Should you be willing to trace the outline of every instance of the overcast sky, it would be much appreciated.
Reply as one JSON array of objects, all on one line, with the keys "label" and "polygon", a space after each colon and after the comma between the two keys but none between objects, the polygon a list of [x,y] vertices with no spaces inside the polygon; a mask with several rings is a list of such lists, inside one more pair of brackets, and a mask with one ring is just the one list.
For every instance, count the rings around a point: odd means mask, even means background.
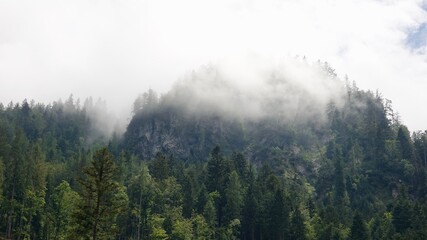
[{"label": "overcast sky", "polygon": [[65,99],[72,93],[77,98],[93,97],[106,99],[109,107],[119,113],[127,112],[137,94],[152,88],[159,92],[166,92],[173,83],[187,72],[205,64],[216,63],[238,56],[260,56],[272,59],[293,56],[304,56],[311,61],[321,60],[329,62],[341,77],[346,74],[363,89],[379,90],[387,98],[392,100],[395,110],[399,111],[405,124],[412,130],[427,129],[427,36],[427,1],[419,0],[183,0],[139,0],[114,1],[110,0],[62,0],[40,1],[0,0],[0,102],[7,103],[11,100],[20,102],[25,98],[48,103],[60,98]]}]

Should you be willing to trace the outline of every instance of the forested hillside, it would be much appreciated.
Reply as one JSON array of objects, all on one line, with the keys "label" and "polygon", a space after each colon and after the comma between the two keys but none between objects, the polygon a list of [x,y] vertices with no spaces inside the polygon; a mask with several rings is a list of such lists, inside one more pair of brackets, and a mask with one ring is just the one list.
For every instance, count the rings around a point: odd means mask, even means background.
[{"label": "forested hillside", "polygon": [[[261,102],[256,111],[227,98],[230,108],[217,107],[210,102],[196,105],[191,91],[182,85],[160,97],[152,89],[135,100],[133,116],[123,136],[104,134],[102,124],[94,115],[102,111],[89,100],[82,106],[71,97],[64,103],[58,102],[48,105],[25,102],[0,107],[0,185],[1,191],[0,236],[7,239],[280,239],[427,239],[427,132],[410,133],[393,111],[391,103],[378,93],[358,89],[355,84],[341,83],[327,65],[321,65],[326,78],[341,86],[341,94],[321,102],[308,91],[275,75],[269,83],[282,91],[274,97],[261,101],[253,101],[251,107]],[[291,109],[296,98],[299,108]],[[228,104],[219,98],[220,104]]]}]

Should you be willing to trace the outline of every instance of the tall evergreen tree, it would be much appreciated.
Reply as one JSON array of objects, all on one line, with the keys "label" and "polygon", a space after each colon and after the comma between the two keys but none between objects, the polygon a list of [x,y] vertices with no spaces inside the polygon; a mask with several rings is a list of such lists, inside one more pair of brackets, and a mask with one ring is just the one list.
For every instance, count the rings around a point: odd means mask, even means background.
[{"label": "tall evergreen tree", "polygon": [[397,233],[404,233],[411,225],[411,217],[412,215],[411,210],[411,206],[404,190],[402,190],[402,192],[397,200],[397,201],[393,209],[392,216],[393,214],[393,222],[392,220],[395,229]]},{"label": "tall evergreen tree", "polygon": [[72,215],[76,208],[79,199],[79,195],[71,189],[70,185],[65,181],[63,181],[55,188],[51,196],[52,200],[52,206],[50,206],[50,215],[49,220],[52,221],[52,227],[51,231],[48,235],[48,238],[57,239],[68,239],[71,237],[73,225],[72,219]]},{"label": "tall evergreen tree", "polygon": [[335,167],[334,174],[335,178],[334,191],[334,200],[335,204],[340,204],[343,200],[345,193],[346,188],[345,190],[344,176],[342,164],[342,155],[340,150],[337,146],[334,155],[334,163]]},{"label": "tall evergreen tree", "polygon": [[170,169],[170,165],[168,160],[162,153],[158,152],[155,157],[155,158],[152,163],[151,166],[150,172],[153,177],[157,179],[162,180],[166,179],[170,174],[171,173]]},{"label": "tall evergreen tree", "polygon": [[42,226],[43,222],[42,217],[45,203],[46,187],[46,183],[47,169],[44,161],[45,157],[43,153],[39,142],[33,144],[30,155],[26,162],[26,170],[28,181],[29,179],[28,185],[26,188],[24,203],[25,211],[22,212],[23,214],[24,221],[22,221],[24,225],[22,231],[25,235],[29,236],[33,239],[41,238],[42,232]]},{"label": "tall evergreen tree", "polygon": [[26,167],[26,159],[28,156],[29,143],[22,129],[18,128],[14,139],[11,145],[11,152],[7,159],[5,159],[5,167],[8,171],[5,171],[5,179],[4,186],[5,204],[7,207],[6,219],[7,223],[6,233],[8,238],[12,238],[13,231],[23,227],[21,219],[22,215],[22,204],[24,200],[27,187],[28,187],[28,180],[25,165]]},{"label": "tall evergreen tree", "polygon": [[227,177],[230,171],[230,167],[228,162],[222,155],[219,146],[216,146],[212,151],[209,159],[207,165],[207,171],[206,186],[209,193],[218,192],[219,196],[216,202],[216,208],[217,214],[216,212],[217,222],[218,226],[221,227],[223,218],[224,218],[223,209],[225,205],[225,189],[227,185]]},{"label": "tall evergreen tree", "polygon": [[297,205],[292,215],[290,226],[290,239],[295,240],[303,240],[307,239],[306,236],[306,230],[304,222],[304,219],[302,214],[301,211]]},{"label": "tall evergreen tree", "polygon": [[353,219],[353,223],[351,228],[349,240],[368,240],[370,239],[369,234],[367,227],[365,223],[362,219],[359,213],[357,212],[354,217]]},{"label": "tall evergreen tree", "polygon": [[207,178],[206,185],[208,192],[218,191],[219,193],[223,193],[226,185],[226,182],[229,170],[229,166],[227,162],[222,155],[221,151],[219,146],[216,146],[211,152],[210,157],[207,163]]},{"label": "tall evergreen tree", "polygon": [[234,171],[230,173],[228,185],[225,191],[225,195],[226,201],[225,208],[224,213],[225,211],[225,224],[227,224],[233,220],[234,219],[239,219],[240,217],[241,210],[243,199],[242,200],[241,185],[239,179],[239,177],[236,171]]},{"label": "tall evergreen tree", "polygon": [[133,237],[138,240],[149,238],[149,221],[154,203],[154,196],[156,191],[155,187],[155,183],[151,177],[147,166],[143,165],[141,168],[140,173],[131,180],[128,190],[129,194],[129,206],[135,218],[132,222],[132,226],[137,229],[131,230]]},{"label": "tall evergreen tree", "polygon": [[247,240],[254,240],[256,236],[255,235],[256,226],[257,222],[258,208],[257,196],[253,171],[249,171],[248,177],[249,185],[245,195],[243,207],[242,212],[242,229],[241,231],[242,239]]},{"label": "tall evergreen tree", "polygon": [[399,146],[400,151],[402,159],[405,159],[409,161],[412,161],[414,157],[414,151],[412,141],[410,137],[408,129],[404,126],[400,126],[397,135],[397,139]]},{"label": "tall evergreen tree", "polygon": [[89,238],[93,240],[100,239],[114,239],[117,233],[116,224],[117,215],[124,210],[127,204],[127,196],[122,186],[121,187],[115,179],[116,169],[112,155],[105,147],[95,152],[90,166],[84,169],[85,179],[80,180],[80,184],[82,189],[81,202],[78,207],[75,220],[78,225],[75,237],[83,238],[84,239]]},{"label": "tall evergreen tree", "polygon": [[184,202],[183,205],[183,214],[186,218],[190,218],[193,213],[193,209],[195,204],[195,197],[196,199],[194,188],[194,180],[188,175],[190,174],[184,174],[183,193]]},{"label": "tall evergreen tree", "polygon": [[244,155],[241,153],[233,153],[231,158],[234,166],[235,171],[237,172],[241,180],[246,181],[247,179],[249,170],[248,165],[247,159],[245,159]]},{"label": "tall evergreen tree", "polygon": [[275,194],[270,211],[270,215],[271,217],[270,222],[268,227],[271,231],[271,239],[275,239],[280,240],[287,239],[290,235],[290,227],[289,216],[290,212],[288,203],[285,203],[285,198],[284,198],[282,190],[278,189]]}]

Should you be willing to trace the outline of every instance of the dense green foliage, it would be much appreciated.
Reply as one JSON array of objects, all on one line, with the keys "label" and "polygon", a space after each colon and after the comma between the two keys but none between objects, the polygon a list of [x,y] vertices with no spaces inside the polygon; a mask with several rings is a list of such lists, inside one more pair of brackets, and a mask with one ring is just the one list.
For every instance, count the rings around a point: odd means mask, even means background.
[{"label": "dense green foliage", "polygon": [[266,118],[258,121],[232,120],[217,116],[190,116],[164,105],[154,92],[149,92],[136,102],[134,115],[123,138],[113,137],[108,140],[94,130],[88,107],[81,107],[71,99],[46,106],[25,101],[21,104],[0,105],[0,187],[1,191],[0,224],[1,237],[14,239],[290,239],[427,239],[427,132],[410,133],[395,117],[389,103],[378,94],[361,91],[354,87],[347,87],[347,95],[342,104],[330,104],[327,110],[327,120],[320,124],[309,122],[299,124]]}]

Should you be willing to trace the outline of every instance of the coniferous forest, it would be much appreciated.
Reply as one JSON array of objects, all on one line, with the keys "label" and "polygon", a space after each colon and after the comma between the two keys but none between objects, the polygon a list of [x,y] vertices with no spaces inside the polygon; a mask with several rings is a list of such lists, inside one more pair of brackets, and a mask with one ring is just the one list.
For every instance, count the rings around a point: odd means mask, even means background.
[{"label": "coniferous forest", "polygon": [[272,108],[266,108],[271,114],[261,118],[227,117],[216,112],[195,113],[179,106],[171,94],[159,96],[152,90],[138,97],[134,105],[133,115],[124,133],[103,134],[101,124],[93,118],[93,112],[103,112],[89,99],[83,104],[71,97],[64,102],[58,101],[47,105],[27,100],[0,106],[0,239],[240,239],[244,240],[263,239],[308,239],[362,239],[427,239],[427,132],[410,132],[392,109],[391,102],[378,93],[358,89],[355,84],[342,83],[344,93],[341,103],[329,102],[324,111],[324,120],[311,116],[305,121],[293,121],[286,117],[290,113]]}]

